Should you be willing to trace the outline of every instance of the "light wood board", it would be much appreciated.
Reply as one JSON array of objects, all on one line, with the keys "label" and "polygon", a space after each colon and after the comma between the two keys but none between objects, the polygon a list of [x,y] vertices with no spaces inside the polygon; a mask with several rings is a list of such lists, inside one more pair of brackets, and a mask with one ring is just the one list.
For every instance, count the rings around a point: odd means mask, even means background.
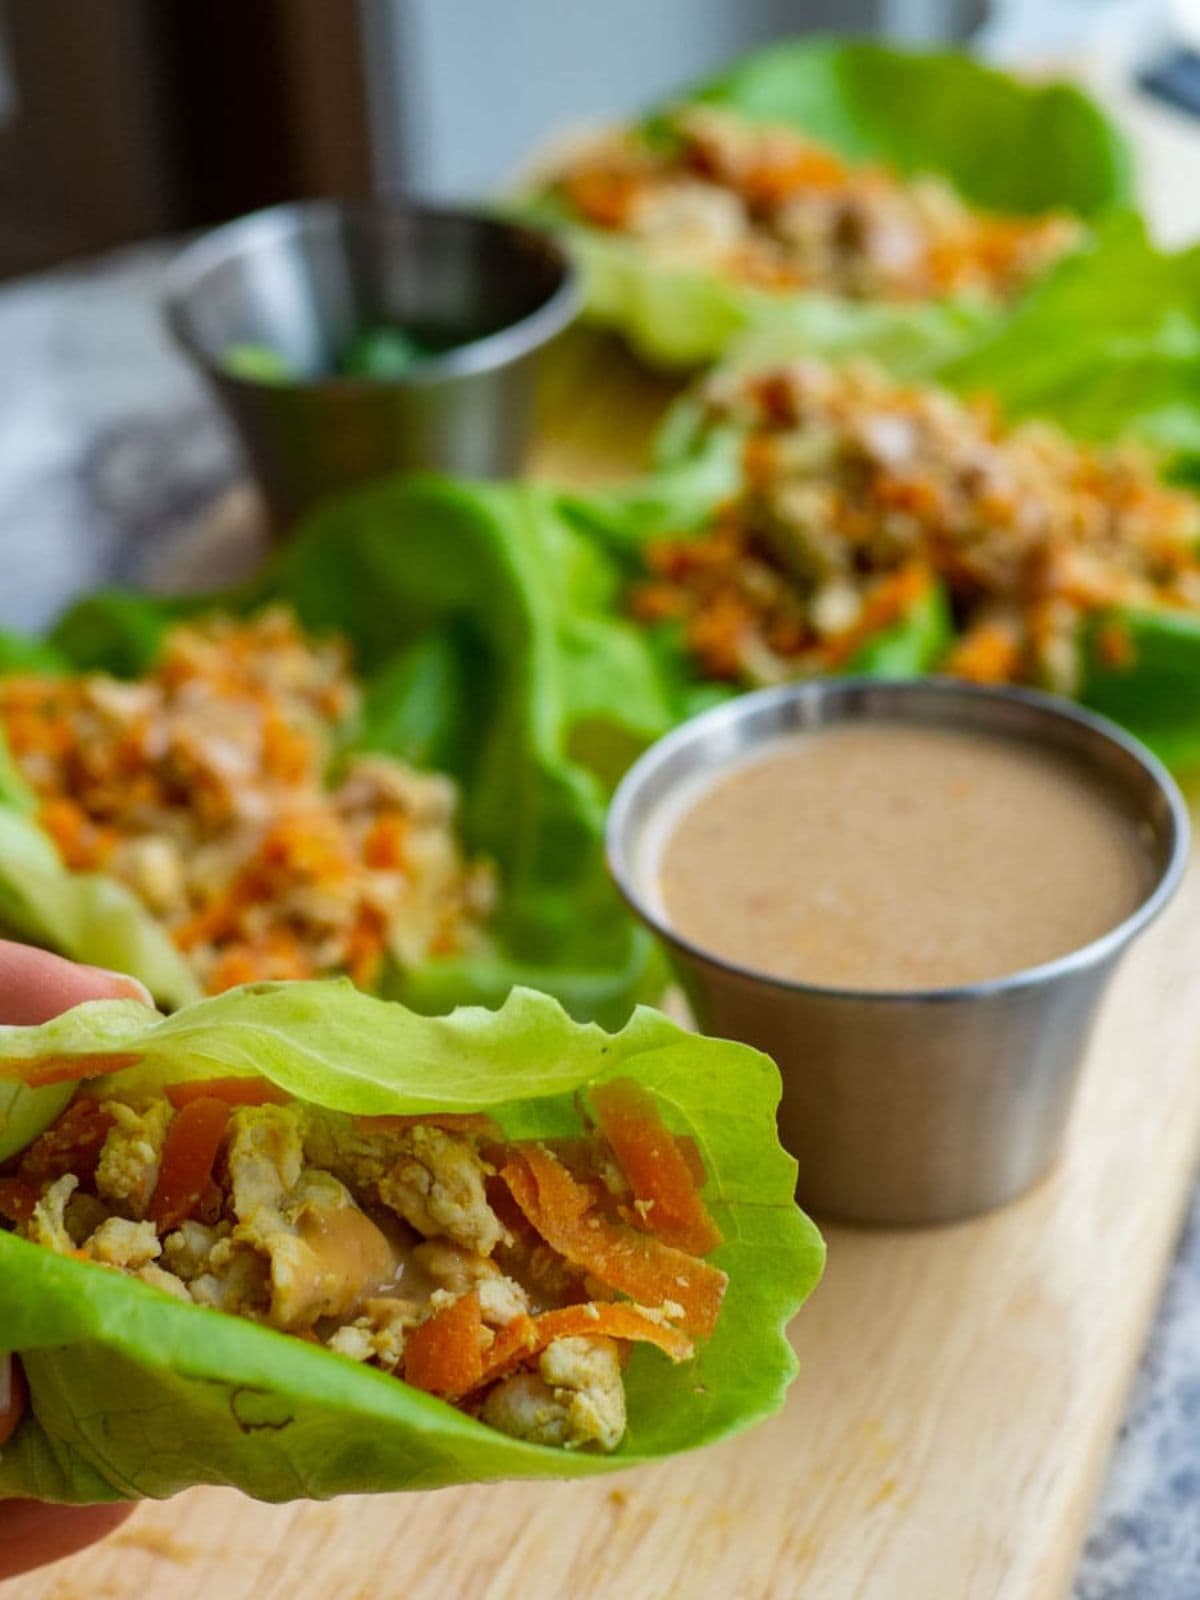
[{"label": "light wood board", "polygon": [[[328,1504],[264,1508],[226,1491],[197,1490],[167,1505],[145,1506],[108,1544],[10,1586],[4,1600],[249,1600],[865,1600],[1056,1600],[1068,1591],[1083,1532],[1181,1218],[1200,1141],[1200,868],[1194,868],[1170,913],[1128,957],[1100,1021],[1061,1168],[1032,1195],[997,1215],[953,1228],[897,1233],[831,1229],[828,1277],[793,1326],[802,1371],[783,1414],[746,1437],[664,1466],[590,1483],[510,1485]],[[536,471],[595,482],[637,463],[667,392],[586,339],[569,347],[554,378],[555,431],[540,442]]]}]

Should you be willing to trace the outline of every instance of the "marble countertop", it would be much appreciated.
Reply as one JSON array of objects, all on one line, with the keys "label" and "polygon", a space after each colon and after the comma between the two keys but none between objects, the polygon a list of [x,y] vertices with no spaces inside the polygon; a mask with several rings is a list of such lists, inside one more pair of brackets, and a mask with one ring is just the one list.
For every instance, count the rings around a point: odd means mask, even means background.
[{"label": "marble countertop", "polygon": [[[6,370],[0,408],[0,626],[40,629],[75,595],[110,580],[162,588],[193,578],[207,587],[232,579],[254,565],[263,547],[255,502],[244,486],[236,447],[193,373],[169,344],[156,313],[164,251],[150,246],[77,269],[62,270],[0,288],[0,343]],[[1200,1593],[1200,1200],[1185,1229],[1094,1519],[1075,1586],[1075,1600],[1196,1600]]]}]

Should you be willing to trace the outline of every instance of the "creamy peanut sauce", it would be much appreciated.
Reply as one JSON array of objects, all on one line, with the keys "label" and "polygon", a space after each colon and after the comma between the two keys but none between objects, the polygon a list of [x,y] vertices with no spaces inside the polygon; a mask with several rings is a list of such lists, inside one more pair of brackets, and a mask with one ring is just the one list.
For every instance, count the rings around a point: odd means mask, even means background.
[{"label": "creamy peanut sauce", "polygon": [[1152,865],[1134,822],[1066,755],[999,736],[920,725],[874,722],[790,736],[684,794],[659,824],[649,866],[661,916],[690,943],[740,966],[794,981],[865,990],[928,990],[997,978],[1057,958],[1103,935],[1131,913],[1151,889]]}]

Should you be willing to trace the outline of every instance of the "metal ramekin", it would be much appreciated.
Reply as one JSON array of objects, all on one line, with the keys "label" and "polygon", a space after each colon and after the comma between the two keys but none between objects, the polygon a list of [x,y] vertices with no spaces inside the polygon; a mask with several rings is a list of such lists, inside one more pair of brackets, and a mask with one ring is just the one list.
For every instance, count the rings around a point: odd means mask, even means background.
[{"label": "metal ramekin", "polygon": [[[1123,950],[1165,906],[1180,881],[1188,854],[1189,824],[1183,799],[1169,774],[1141,745],[1110,722],[1047,695],[1011,689],[985,689],[948,680],[882,681],[830,678],[747,694],[685,724],[648,750],[623,779],[610,810],[607,832],[609,866],[625,899],[663,941],[703,1031],[746,1041],[775,1057],[783,1077],[780,1136],[799,1161],[798,1197],[818,1214],[863,1223],[905,1225],[949,1221],[990,1209],[1020,1194],[1046,1172],[1058,1153],[1098,1002]],[[720,769],[778,736],[860,719],[899,720],[1008,734],[1074,755],[1139,823],[1155,875],[1152,888],[1134,913],[1104,936],[1060,959],[995,980],[951,989],[904,993],[840,990],[767,977],[714,956],[677,935],[644,892],[649,821],[679,785]]]},{"label": "metal ramekin", "polygon": [[[169,327],[209,380],[238,432],[278,530],[286,530],[300,513],[329,494],[394,471],[429,468],[483,477],[512,476],[519,468],[529,430],[535,369],[543,349],[575,316],[582,300],[577,275],[560,246],[548,235],[479,213],[396,200],[356,203],[320,200],[276,206],[218,228],[185,249],[170,268],[164,309]],[[325,376],[278,382],[257,381],[228,370],[227,355],[237,344],[265,344],[301,374],[326,367],[346,341],[365,328],[387,323],[440,329],[462,341],[391,380]]]}]

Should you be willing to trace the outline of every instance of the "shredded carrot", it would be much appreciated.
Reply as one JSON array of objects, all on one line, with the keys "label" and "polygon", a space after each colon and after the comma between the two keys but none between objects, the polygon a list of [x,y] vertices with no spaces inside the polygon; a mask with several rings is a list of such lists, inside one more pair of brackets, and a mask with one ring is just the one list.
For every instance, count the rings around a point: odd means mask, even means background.
[{"label": "shredded carrot", "polygon": [[461,1398],[478,1386],[482,1378],[485,1334],[478,1293],[472,1292],[441,1309],[411,1333],[405,1349],[404,1379],[412,1386],[447,1399]]},{"label": "shredded carrot", "polygon": [[0,1217],[15,1225],[25,1224],[32,1218],[38,1199],[37,1190],[19,1177],[0,1177]]},{"label": "shredded carrot", "polygon": [[778,206],[802,190],[823,191],[842,188],[850,176],[847,164],[832,152],[816,146],[798,148],[784,153],[782,159],[765,159],[751,166],[744,176],[743,185],[747,199],[752,206],[769,209]]},{"label": "shredded carrot", "polygon": [[1017,678],[1021,662],[1021,644],[1013,630],[1002,625],[980,622],[967,631],[949,654],[944,664],[949,674],[982,684],[1011,682]]},{"label": "shredded carrot", "polygon": [[652,1319],[633,1306],[614,1302],[590,1302],[549,1311],[535,1318],[520,1317],[496,1333],[495,1341],[484,1359],[481,1385],[502,1378],[561,1338],[602,1336],[621,1340],[654,1344],[676,1362],[690,1359],[695,1352],[691,1340],[678,1329]]},{"label": "shredded carrot", "polygon": [[638,1202],[637,1211],[647,1230],[668,1244],[693,1256],[705,1256],[721,1243],[721,1236],[706,1208],[687,1161],[669,1130],[663,1124],[654,1098],[646,1089],[627,1078],[594,1086],[589,1095],[601,1129]]},{"label": "shredded carrot", "polygon": [[365,863],[374,870],[398,870],[406,866],[406,844],[410,830],[408,819],[400,811],[388,811],[379,815],[365,838],[363,850]]},{"label": "shredded carrot", "polygon": [[230,933],[247,897],[246,886],[240,878],[234,880],[226,891],[212,898],[183,923],[173,930],[172,938],[178,948],[186,952],[199,945],[213,942]]},{"label": "shredded carrot", "polygon": [[858,618],[852,627],[828,641],[824,653],[827,666],[831,668],[844,664],[879,632],[902,617],[929,592],[933,584],[933,577],[929,568],[921,561],[913,561],[897,569],[878,582],[867,594]]},{"label": "shredded carrot", "polygon": [[600,1281],[646,1306],[665,1306],[672,1303],[681,1308],[676,1319],[687,1331],[703,1336],[713,1331],[728,1280],[725,1273],[651,1236],[610,1221],[595,1209],[592,1194],[546,1149],[529,1144],[514,1152],[501,1173],[519,1207],[548,1244],[567,1260],[584,1268]]},{"label": "shredded carrot", "polygon": [[0,1079],[17,1080],[32,1088],[66,1083],[115,1073],[138,1063],[142,1057],[135,1053],[98,1054],[49,1056],[22,1060],[14,1059],[0,1060]]},{"label": "shredded carrot", "polygon": [[639,189],[633,177],[620,172],[591,172],[584,170],[567,178],[567,186],[571,201],[584,217],[601,227],[614,228],[622,227],[634,204]]},{"label": "shredded carrot", "polygon": [[[26,1384],[20,1363],[16,1356],[7,1356],[0,1354],[0,1450],[6,1445],[13,1435],[25,1412],[28,1398]],[[3,1377],[7,1368],[7,1382]]]},{"label": "shredded carrot", "polygon": [[344,959],[348,973],[359,988],[372,988],[378,978],[384,960],[386,941],[386,925],[383,916],[374,906],[362,905],[348,936]]},{"label": "shredded carrot", "polygon": [[149,1216],[160,1233],[168,1231],[195,1214],[201,1203],[211,1199],[214,1166],[232,1110],[227,1102],[214,1098],[198,1098],[191,1100],[176,1113],[168,1128],[163,1148],[158,1179],[149,1205]]},{"label": "shredded carrot", "polygon": [[189,1081],[184,1080],[165,1086],[165,1096],[178,1111],[197,1100],[219,1100],[229,1107],[289,1103],[292,1097],[279,1087],[264,1078],[248,1076]]},{"label": "shredded carrot", "polygon": [[95,1100],[76,1099],[55,1123],[36,1138],[23,1154],[17,1168],[17,1176],[36,1190],[69,1173],[75,1175],[85,1185],[92,1183],[102,1148],[113,1123],[112,1115]]}]

